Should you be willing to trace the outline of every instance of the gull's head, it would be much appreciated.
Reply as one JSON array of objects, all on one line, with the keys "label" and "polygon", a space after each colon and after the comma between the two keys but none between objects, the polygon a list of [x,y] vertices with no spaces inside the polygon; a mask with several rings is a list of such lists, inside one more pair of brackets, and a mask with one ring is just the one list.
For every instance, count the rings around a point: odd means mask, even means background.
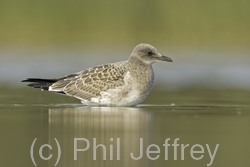
[{"label": "gull's head", "polygon": [[130,59],[138,59],[147,64],[151,64],[157,61],[160,61],[173,62],[172,59],[159,53],[156,48],[151,45],[142,43],[140,44],[138,44],[133,50],[131,54]]}]

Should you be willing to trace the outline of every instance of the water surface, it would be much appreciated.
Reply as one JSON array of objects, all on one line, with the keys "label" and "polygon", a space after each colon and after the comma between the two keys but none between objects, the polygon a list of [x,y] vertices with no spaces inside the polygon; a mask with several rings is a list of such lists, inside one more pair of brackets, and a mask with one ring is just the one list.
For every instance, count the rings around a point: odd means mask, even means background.
[{"label": "water surface", "polygon": [[[250,162],[249,158],[250,152],[250,121],[249,90],[224,90],[202,89],[162,90],[154,89],[145,102],[135,107],[89,107],[83,106],[75,99],[29,88],[11,88],[6,86],[1,88],[0,121],[0,130],[1,136],[0,149],[1,164],[5,166],[34,166],[34,162],[38,166],[77,166],[156,166],[221,166],[247,166]],[[194,150],[199,152],[204,148],[203,153],[195,153],[191,155],[191,147],[198,143]],[[166,139],[170,145],[167,151],[163,145]],[[176,140],[179,145],[176,151],[172,145]],[[208,145],[211,153],[216,153],[212,161],[207,146]],[[42,160],[41,155],[46,159],[51,155],[50,160]],[[73,152],[77,149],[87,149],[84,151]],[[61,153],[58,160],[58,146]],[[151,152],[147,155],[147,146]],[[188,144],[183,151],[181,147]],[[33,162],[31,156],[31,150],[33,151]],[[192,156],[201,159],[196,161]],[[102,145],[94,149],[98,144]],[[32,143],[34,147],[31,149]]]}]

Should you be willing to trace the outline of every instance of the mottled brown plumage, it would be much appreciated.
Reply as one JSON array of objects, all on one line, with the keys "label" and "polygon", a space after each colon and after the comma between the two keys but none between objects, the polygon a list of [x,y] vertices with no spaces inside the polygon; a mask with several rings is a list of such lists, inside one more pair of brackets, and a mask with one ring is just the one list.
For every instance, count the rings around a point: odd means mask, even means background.
[{"label": "mottled brown plumage", "polygon": [[124,84],[124,79],[125,69],[119,68],[119,65],[121,65],[125,63],[121,62],[118,64],[107,64],[103,66],[99,66],[92,68],[86,70],[80,73],[79,74],[79,75],[69,79],[67,78],[60,80],[56,82],[50,86],[49,90],[52,91],[60,90],[64,92],[68,95],[70,95],[80,99],[88,100],[90,101],[92,97],[100,96],[100,92],[102,91],[106,91],[109,89],[113,89],[117,87],[125,85]]}]

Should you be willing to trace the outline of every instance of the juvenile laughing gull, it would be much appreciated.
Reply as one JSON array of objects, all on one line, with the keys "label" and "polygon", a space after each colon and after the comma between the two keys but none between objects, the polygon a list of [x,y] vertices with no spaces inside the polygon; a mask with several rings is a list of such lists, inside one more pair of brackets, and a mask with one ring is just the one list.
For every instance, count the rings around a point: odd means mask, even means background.
[{"label": "juvenile laughing gull", "polygon": [[71,74],[57,79],[51,79],[29,78],[21,82],[33,82],[27,85],[29,86],[61,94],[63,94],[74,97],[80,99],[84,105],[111,106],[134,106],[144,101],[150,92],[153,86],[154,80],[154,72],[152,66],[153,63],[157,61],[163,61],[172,62],[171,58],[164,56],[159,53],[156,48],[148,44],[143,43],[136,46],[133,50],[128,60],[114,63],[106,64],[90,68],[86,70],[76,73]]}]

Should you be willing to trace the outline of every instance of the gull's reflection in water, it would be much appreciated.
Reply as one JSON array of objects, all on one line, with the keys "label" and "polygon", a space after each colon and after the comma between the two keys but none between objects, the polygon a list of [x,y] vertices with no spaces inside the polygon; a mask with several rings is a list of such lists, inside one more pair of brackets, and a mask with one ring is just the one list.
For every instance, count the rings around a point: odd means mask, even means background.
[{"label": "gull's reflection in water", "polygon": [[[150,161],[146,155],[146,149],[148,145],[152,144],[154,114],[146,109],[140,108],[110,107],[79,107],[75,108],[57,108],[49,109],[49,141],[52,146],[57,148],[54,138],[58,139],[62,152],[58,165],[61,166],[120,166],[150,166]],[[135,157],[139,160],[134,160]],[[56,155],[55,158],[53,157],[56,162]]]}]

